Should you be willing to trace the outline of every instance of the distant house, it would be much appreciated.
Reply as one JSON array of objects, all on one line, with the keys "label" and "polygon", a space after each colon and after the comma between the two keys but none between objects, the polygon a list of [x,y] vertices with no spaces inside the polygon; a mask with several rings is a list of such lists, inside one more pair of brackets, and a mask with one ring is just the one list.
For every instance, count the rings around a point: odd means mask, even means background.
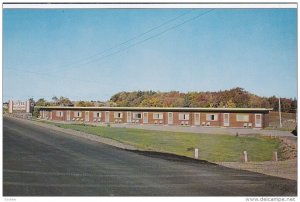
[{"label": "distant house", "polygon": [[269,124],[268,114],[271,109],[261,108],[167,108],[145,107],[55,107],[36,107],[40,112],[40,119],[47,119],[55,121],[72,122],[100,123],[133,124],[171,125],[197,126],[202,127],[209,127],[213,126],[218,127],[254,128],[263,128],[268,126]]},{"label": "distant house", "polygon": [[8,102],[4,102],[3,105],[3,109],[8,109]]}]

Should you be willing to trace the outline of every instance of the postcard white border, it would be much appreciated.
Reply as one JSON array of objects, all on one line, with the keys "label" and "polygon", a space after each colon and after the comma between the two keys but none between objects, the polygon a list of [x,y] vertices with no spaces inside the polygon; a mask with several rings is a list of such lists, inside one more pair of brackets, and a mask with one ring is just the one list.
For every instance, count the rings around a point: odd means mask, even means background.
[{"label": "postcard white border", "polygon": [[6,9],[58,9],[62,8],[67,9],[84,9],[97,8],[101,9],[114,8],[130,8],[137,9],[141,8],[145,9],[160,8],[182,8],[180,9],[189,8],[242,8],[240,9],[247,8],[297,8],[297,3],[250,3],[252,4],[246,3],[220,3],[222,4],[214,3],[170,3],[166,2],[158,3],[115,3],[110,2],[96,3],[57,3],[3,3],[3,8]]}]

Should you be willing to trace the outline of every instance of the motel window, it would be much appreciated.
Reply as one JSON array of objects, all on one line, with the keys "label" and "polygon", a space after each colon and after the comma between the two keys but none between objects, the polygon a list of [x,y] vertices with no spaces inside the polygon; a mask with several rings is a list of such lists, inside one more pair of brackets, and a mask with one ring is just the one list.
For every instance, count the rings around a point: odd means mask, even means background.
[{"label": "motel window", "polygon": [[216,114],[206,114],[206,120],[209,121],[217,121],[218,119],[218,115]]},{"label": "motel window", "polygon": [[153,119],[163,119],[163,113],[153,113]]},{"label": "motel window", "polygon": [[61,111],[56,111],[56,117],[62,117],[63,116],[63,112]]},{"label": "motel window", "polygon": [[114,114],[114,118],[122,118],[123,113],[121,112],[115,112]]},{"label": "motel window", "polygon": [[101,116],[101,112],[94,112],[93,115],[94,118],[100,118]]},{"label": "motel window", "polygon": [[77,111],[75,112],[74,113],[74,117],[81,117],[82,116],[82,112],[78,111]]},{"label": "motel window", "polygon": [[142,114],[140,113],[133,113],[133,119],[141,119],[142,118]]},{"label": "motel window", "polygon": [[236,117],[236,121],[244,122],[248,122],[249,120],[249,115],[247,114],[237,114]]},{"label": "motel window", "polygon": [[179,113],[179,120],[189,120],[189,114],[187,113]]}]

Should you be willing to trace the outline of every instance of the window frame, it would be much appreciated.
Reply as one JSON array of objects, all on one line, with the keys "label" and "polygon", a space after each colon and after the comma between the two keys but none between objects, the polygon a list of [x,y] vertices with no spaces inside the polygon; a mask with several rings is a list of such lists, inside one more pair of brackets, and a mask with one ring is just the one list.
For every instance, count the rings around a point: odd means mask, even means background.
[{"label": "window frame", "polygon": [[[236,114],[236,121],[239,122],[249,122],[250,118],[249,114]],[[247,116],[247,120],[243,119],[242,120],[237,117],[241,117],[242,116]]]},{"label": "window frame", "polygon": [[[163,112],[155,112],[157,113],[153,113],[153,119],[162,120],[164,116]],[[157,115],[157,116],[156,117],[156,115]]]},{"label": "window frame", "polygon": [[[142,119],[142,112],[133,112],[132,115],[132,119]],[[140,114],[140,118],[135,116],[138,114]]]},{"label": "window frame", "polygon": [[[74,114],[74,118],[81,118],[82,116],[82,112],[80,111],[74,111],[73,116]],[[81,115],[78,115],[79,114]]]},{"label": "window frame", "polygon": [[179,113],[178,116],[178,120],[183,121],[189,121],[190,119],[190,114],[188,113]]},{"label": "window frame", "polygon": [[63,117],[63,111],[56,111],[55,116],[58,117]]},{"label": "window frame", "polygon": [[[208,113],[210,114],[206,114],[206,121],[218,121],[218,114],[216,113]],[[211,119],[212,114],[214,117],[214,119]],[[209,117],[210,117],[210,118],[209,119]]]},{"label": "window frame", "polygon": [[[122,119],[123,117],[123,112],[114,112],[114,118]],[[118,116],[119,115],[121,116]]]},{"label": "window frame", "polygon": [[[93,112],[93,118],[101,118],[101,112],[97,111]],[[96,115],[100,114],[99,115],[99,116]]]}]

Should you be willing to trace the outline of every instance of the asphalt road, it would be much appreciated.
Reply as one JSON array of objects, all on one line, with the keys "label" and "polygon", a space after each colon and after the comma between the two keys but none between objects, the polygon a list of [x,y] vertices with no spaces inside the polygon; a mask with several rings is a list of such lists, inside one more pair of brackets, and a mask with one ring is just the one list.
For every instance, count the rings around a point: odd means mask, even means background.
[{"label": "asphalt road", "polygon": [[142,152],[127,151],[100,143],[48,129],[21,121],[3,117],[3,196],[10,196],[285,196],[295,196],[298,184],[294,181],[251,172],[232,169],[213,164],[176,156]]}]

